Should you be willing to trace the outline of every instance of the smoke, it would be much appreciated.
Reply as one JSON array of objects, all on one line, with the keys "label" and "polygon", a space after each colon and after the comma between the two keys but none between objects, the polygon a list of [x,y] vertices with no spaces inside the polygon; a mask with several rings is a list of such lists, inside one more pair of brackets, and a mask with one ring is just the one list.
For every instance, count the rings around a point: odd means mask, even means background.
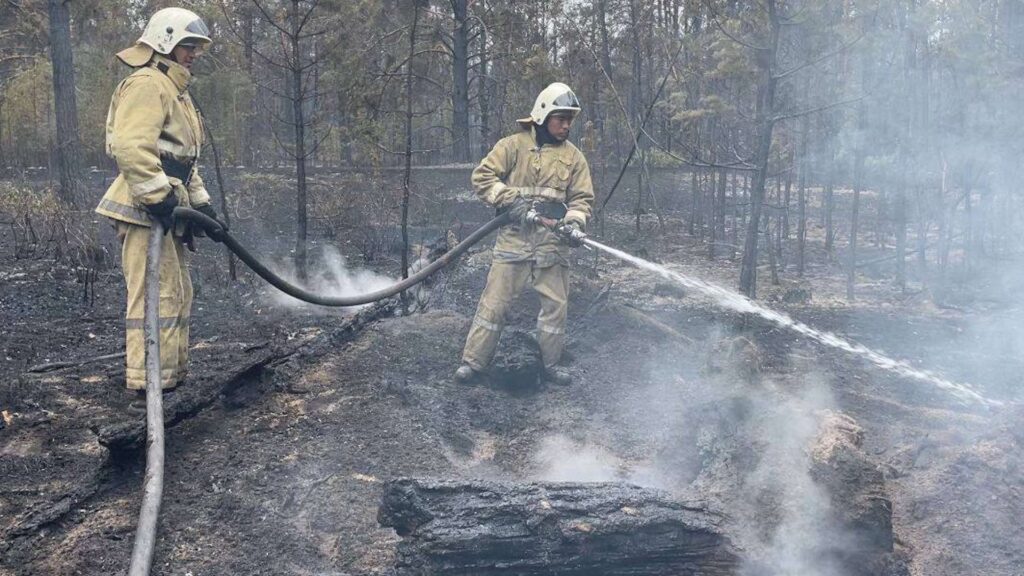
[{"label": "smoke", "polygon": [[[826,378],[807,365],[787,373],[751,375],[754,351],[735,345],[748,340],[717,336],[729,330],[710,326],[707,347],[684,361],[678,354],[650,359],[637,381],[619,389],[606,399],[611,413],[592,416],[594,420],[568,435],[554,434],[541,438],[532,457],[534,479],[546,481],[600,482],[617,481],[703,498],[728,516],[730,538],[744,551],[743,576],[819,575],[840,576],[846,573],[839,564],[843,551],[852,546],[835,519],[829,491],[814,480],[812,449],[818,440],[823,420],[836,404]],[[793,357],[791,365],[798,366],[803,360]]]},{"label": "smoke", "polygon": [[538,468],[537,478],[543,481],[566,482],[606,482],[623,480],[624,462],[608,450],[602,447],[583,443],[560,434],[542,438],[534,458],[534,463]]},{"label": "smoke", "polygon": [[[741,466],[732,466],[741,475],[728,511],[738,519],[735,525],[739,542],[748,552],[744,576],[817,574],[838,576],[844,573],[830,552],[843,548],[842,529],[834,523],[830,496],[811,476],[812,463],[811,450],[816,441],[823,417],[835,403],[828,387],[813,379],[804,379],[795,395],[780,393],[774,384],[747,395],[750,420],[739,425],[745,429],[741,437],[743,442],[749,442],[759,456],[753,469],[744,470]],[[785,382],[786,387],[792,387],[794,382]]]},{"label": "smoke", "polygon": [[[368,270],[351,269],[343,255],[334,246],[323,246],[317,255],[311,255],[308,267],[308,280],[304,283],[298,281],[293,262],[289,260],[278,265],[274,271],[291,282],[301,285],[316,293],[334,297],[347,297],[381,289],[393,284],[395,280]],[[297,309],[304,309],[328,312],[332,309],[306,303],[269,286],[264,294],[267,301],[274,305]]]}]

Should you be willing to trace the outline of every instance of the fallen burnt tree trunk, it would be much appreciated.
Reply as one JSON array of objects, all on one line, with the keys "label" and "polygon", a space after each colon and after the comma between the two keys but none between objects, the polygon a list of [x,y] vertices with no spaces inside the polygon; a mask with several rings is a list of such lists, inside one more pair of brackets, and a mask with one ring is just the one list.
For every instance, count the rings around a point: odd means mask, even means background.
[{"label": "fallen burnt tree trunk", "polygon": [[662,492],[625,484],[553,483],[510,484],[399,479],[386,484],[377,520],[383,525],[394,528],[401,537],[395,569],[399,575],[470,574],[479,576],[498,575],[675,575],[730,575],[738,573],[739,555],[722,531],[722,517],[699,503],[683,503]]},{"label": "fallen burnt tree trunk", "polygon": [[[305,359],[336,349],[337,345],[349,340],[368,324],[393,312],[397,305],[397,298],[389,298],[363,308],[344,320],[339,326],[328,332],[294,342],[273,344],[256,350],[255,358],[245,364],[232,368],[227,378],[221,372],[210,378],[208,383],[198,386],[187,386],[175,393],[176,399],[165,404],[165,427],[170,428],[198,414],[235,389],[257,380],[269,370],[278,370],[280,366],[297,357]],[[120,420],[95,426],[93,430],[100,444],[115,452],[128,452],[143,448],[147,436],[145,415],[133,415]]]}]

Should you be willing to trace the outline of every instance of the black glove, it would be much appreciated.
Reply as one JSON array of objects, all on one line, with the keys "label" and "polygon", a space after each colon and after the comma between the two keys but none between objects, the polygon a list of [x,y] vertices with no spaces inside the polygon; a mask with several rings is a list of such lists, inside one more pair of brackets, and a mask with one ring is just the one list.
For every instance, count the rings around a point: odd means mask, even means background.
[{"label": "black glove", "polygon": [[178,206],[178,199],[172,192],[159,202],[151,204],[142,204],[142,208],[149,214],[151,219],[160,222],[163,226],[165,234],[173,229],[173,209]]},{"label": "black glove", "polygon": [[196,228],[191,222],[187,222],[184,229],[181,239],[182,243],[186,246],[189,251],[195,253],[197,250],[195,246],[194,239],[198,234],[196,234]]},{"label": "black glove", "polygon": [[522,197],[516,197],[508,208],[511,223],[517,223],[523,226],[527,226],[530,222],[527,217],[528,214],[533,206],[531,202]]},{"label": "black glove", "polygon": [[221,231],[205,231],[208,236],[213,240],[221,243],[222,239],[220,232],[224,232],[228,231],[228,226],[218,219],[217,213],[210,203],[206,205],[195,208],[197,211],[214,220],[221,226]]}]

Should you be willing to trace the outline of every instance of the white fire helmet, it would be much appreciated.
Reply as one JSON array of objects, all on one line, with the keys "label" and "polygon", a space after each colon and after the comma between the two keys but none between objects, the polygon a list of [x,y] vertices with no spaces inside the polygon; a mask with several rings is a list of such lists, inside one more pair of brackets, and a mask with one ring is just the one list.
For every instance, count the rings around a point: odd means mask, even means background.
[{"label": "white fire helmet", "polygon": [[146,64],[154,51],[163,55],[170,54],[176,45],[184,43],[197,46],[204,49],[211,44],[210,31],[201,17],[187,9],[172,7],[159,10],[151,16],[143,33],[135,45],[118,53],[118,57],[130,66],[137,67]]},{"label": "white fire helmet", "polygon": [[570,88],[565,83],[555,82],[546,87],[537,97],[530,116],[533,122],[539,125],[545,124],[549,115],[555,112],[566,111],[571,112],[574,116],[581,111],[581,106],[576,96]]}]

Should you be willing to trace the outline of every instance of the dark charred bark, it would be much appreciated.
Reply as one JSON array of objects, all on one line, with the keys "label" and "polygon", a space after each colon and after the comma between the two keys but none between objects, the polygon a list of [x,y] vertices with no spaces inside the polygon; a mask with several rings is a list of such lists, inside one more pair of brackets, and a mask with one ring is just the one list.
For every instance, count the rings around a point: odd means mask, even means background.
[{"label": "dark charred bark", "polygon": [[722,532],[722,518],[699,502],[681,502],[662,492],[624,484],[546,483],[515,485],[481,482],[434,481],[402,479],[386,483],[377,519],[382,525],[394,528],[403,539],[398,545],[396,572],[400,575],[426,574],[521,575],[642,575],[669,574],[733,575],[739,572],[739,555]]},{"label": "dark charred bark", "polygon": [[478,48],[480,55],[480,70],[478,78],[479,84],[480,134],[480,156],[486,156],[492,146],[490,129],[491,115],[491,91],[493,83],[490,77],[491,66],[488,53],[488,45],[489,39],[486,27],[481,27]]},{"label": "dark charred bark", "polygon": [[859,212],[860,196],[863,183],[863,174],[865,158],[865,151],[859,147],[855,152],[853,189],[851,213],[851,225],[849,234],[846,291],[847,299],[851,301],[855,300],[855,282],[857,254],[857,240],[859,225]]},{"label": "dark charred bark", "polygon": [[408,216],[411,191],[411,178],[412,148],[413,142],[412,138],[414,114],[413,109],[413,90],[414,82],[413,65],[420,8],[420,4],[417,0],[414,4],[414,9],[409,37],[409,53],[406,65],[407,70],[406,79],[405,142],[403,184],[401,211],[402,246],[401,265],[401,274],[403,279],[408,277],[410,243],[408,229]]},{"label": "dark charred bark", "polygon": [[453,81],[452,104],[453,108],[452,125],[453,134],[452,147],[453,157],[456,162],[468,162],[470,157],[469,100],[469,84],[468,80],[469,58],[468,0],[451,0],[454,18],[454,25],[452,51],[452,67]]},{"label": "dark charred bark", "polygon": [[296,169],[296,223],[295,267],[297,278],[305,281],[307,269],[307,192],[305,132],[306,124],[304,107],[303,70],[300,45],[301,35],[301,27],[299,9],[299,0],[292,0],[289,17],[291,28],[290,40],[291,48],[291,75],[290,82],[295,144],[293,155]]},{"label": "dark charred bark", "polygon": [[804,275],[806,262],[806,193],[808,162],[808,145],[810,126],[809,117],[805,116],[802,122],[800,149],[798,185],[798,214],[797,237],[797,273],[800,278]]},{"label": "dark charred bark", "polygon": [[254,85],[249,95],[248,102],[249,109],[245,116],[244,140],[242,144],[242,157],[245,164],[253,168],[257,168],[255,143],[258,131],[256,125],[258,117],[256,113],[257,107],[254,71],[254,39],[256,20],[253,13],[253,7],[246,4],[242,10],[242,25],[244,64],[247,76]]},{"label": "dark charred bark", "polygon": [[775,121],[774,116],[775,93],[778,79],[774,76],[780,36],[781,23],[775,0],[768,0],[767,5],[770,30],[770,40],[767,48],[757,51],[758,73],[758,97],[756,107],[756,146],[755,157],[756,169],[750,193],[750,218],[748,222],[741,267],[739,287],[741,293],[751,298],[756,297],[756,272],[758,256],[758,230],[760,222]]},{"label": "dark charred bark", "polygon": [[56,140],[53,147],[60,176],[59,196],[63,202],[73,206],[77,204],[79,181],[81,174],[81,146],[79,134],[71,40],[70,17],[67,0],[48,0],[49,16],[49,41],[51,56],[56,128]]}]

